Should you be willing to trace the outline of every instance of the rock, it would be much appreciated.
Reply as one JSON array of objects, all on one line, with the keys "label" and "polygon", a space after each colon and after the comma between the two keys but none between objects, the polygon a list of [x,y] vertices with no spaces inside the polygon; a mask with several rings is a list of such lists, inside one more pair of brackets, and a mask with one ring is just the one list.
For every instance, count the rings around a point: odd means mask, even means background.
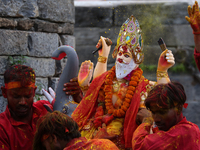
[{"label": "rock", "polygon": [[18,21],[18,29],[23,30],[31,30],[32,29],[34,25],[34,21],[29,19],[22,19]]},{"label": "rock", "polygon": [[0,28],[4,28],[13,29],[17,26],[17,21],[13,20],[15,19],[0,18]]},{"label": "rock", "polygon": [[35,31],[43,32],[54,33],[58,33],[58,31],[59,25],[55,23],[47,22],[49,21],[38,20],[34,20],[34,27]]},{"label": "rock", "polygon": [[[0,74],[3,75],[6,70],[6,69],[8,65],[8,56],[0,56]],[[1,82],[0,81],[0,83],[1,83]],[[1,86],[0,85],[0,87],[1,87]]]},{"label": "rock", "polygon": [[0,29],[0,55],[27,55],[28,53],[27,49],[28,43],[27,36],[28,38],[28,33],[26,32],[20,31],[6,30]]},{"label": "rock", "polygon": [[78,12],[75,15],[76,22],[75,27],[111,27],[113,23],[113,19],[112,18],[113,14],[113,10],[112,8],[94,7],[76,7],[75,10],[75,12]]},{"label": "rock", "polygon": [[4,112],[6,108],[7,104],[7,99],[2,96],[0,96],[0,113]]},{"label": "rock", "polygon": [[75,23],[75,17],[74,0],[67,0],[69,1],[63,0],[38,0],[37,2],[39,9],[39,17],[42,19],[51,21],[56,22],[62,22]]},{"label": "rock", "polygon": [[29,32],[28,37],[28,44],[29,56],[44,57],[51,57],[52,53],[57,49],[58,45],[58,34],[50,33],[33,32]]},{"label": "rock", "polygon": [[37,86],[36,93],[38,95],[43,95],[42,91],[40,90],[44,89],[47,90],[48,88],[48,78],[37,78],[36,76],[36,81],[35,85]]}]

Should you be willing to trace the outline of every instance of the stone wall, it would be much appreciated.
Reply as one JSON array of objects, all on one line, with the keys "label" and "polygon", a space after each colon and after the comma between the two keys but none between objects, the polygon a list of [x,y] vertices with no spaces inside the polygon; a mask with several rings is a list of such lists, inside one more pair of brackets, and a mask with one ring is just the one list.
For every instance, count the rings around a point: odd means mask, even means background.
[{"label": "stone wall", "polygon": [[[8,66],[15,64],[23,64],[27,65],[31,67],[35,70],[36,74],[36,85],[38,86],[36,99],[45,99],[41,91],[42,88],[46,89],[50,86],[55,89],[55,82],[58,82],[58,78],[61,73],[64,66],[66,62],[66,58],[60,61],[56,61],[51,58],[52,52],[57,49],[58,46],[63,45],[69,45],[75,47],[75,38],[73,35],[74,31],[75,17],[75,13],[74,0],[5,0],[0,0],[0,68],[0,86],[3,85],[3,74]],[[0,89],[0,112],[4,111],[6,106],[7,101],[3,97]]]},{"label": "stone wall", "polygon": [[[95,45],[101,36],[108,37],[114,42],[111,49],[111,53],[115,46],[120,28],[124,21],[132,14],[137,18],[143,31],[145,59],[143,64],[144,70],[144,76],[150,80],[156,80],[156,68],[158,59],[161,52],[160,48],[157,42],[160,37],[162,37],[167,45],[168,49],[172,50],[176,60],[175,66],[169,70],[169,74],[172,81],[178,81],[183,84],[187,95],[188,108],[183,110],[187,119],[195,123],[200,127],[199,107],[200,105],[200,74],[195,65],[193,56],[194,44],[192,30],[189,24],[185,19],[185,16],[188,16],[187,11],[188,3],[157,3],[151,4],[133,4],[116,6],[102,7],[97,6],[89,7],[79,5],[79,7],[75,7],[75,29],[74,33],[76,40],[76,49],[79,56],[80,65],[85,60],[91,60],[95,65],[97,60],[98,55],[93,55],[92,51],[96,49]],[[108,67],[109,69],[113,66],[115,61],[109,54]]]}]

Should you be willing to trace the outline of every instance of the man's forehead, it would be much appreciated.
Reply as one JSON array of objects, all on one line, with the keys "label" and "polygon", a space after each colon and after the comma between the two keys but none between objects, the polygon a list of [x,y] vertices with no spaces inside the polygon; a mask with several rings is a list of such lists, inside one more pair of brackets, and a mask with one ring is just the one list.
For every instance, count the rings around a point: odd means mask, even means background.
[{"label": "man's forehead", "polygon": [[24,93],[25,94],[30,94],[32,92],[33,88],[29,87],[20,87],[22,88],[18,88],[8,89],[11,93],[16,94]]}]

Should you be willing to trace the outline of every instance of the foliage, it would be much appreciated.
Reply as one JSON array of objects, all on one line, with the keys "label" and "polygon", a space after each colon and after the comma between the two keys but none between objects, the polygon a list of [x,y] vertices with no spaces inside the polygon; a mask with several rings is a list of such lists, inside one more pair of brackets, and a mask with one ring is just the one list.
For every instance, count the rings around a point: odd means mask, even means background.
[{"label": "foliage", "polygon": [[14,65],[21,64],[22,65],[26,63],[27,56],[20,55],[22,56],[15,57],[9,56],[9,62],[11,66]]}]

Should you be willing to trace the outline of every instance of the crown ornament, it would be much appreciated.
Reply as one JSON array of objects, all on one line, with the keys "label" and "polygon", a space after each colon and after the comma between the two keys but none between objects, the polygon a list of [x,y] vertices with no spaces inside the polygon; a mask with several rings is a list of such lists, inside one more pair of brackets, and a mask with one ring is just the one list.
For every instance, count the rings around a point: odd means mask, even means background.
[{"label": "crown ornament", "polygon": [[116,58],[118,52],[120,47],[124,45],[126,45],[128,47],[132,54],[135,62],[136,64],[140,64],[142,63],[144,59],[143,46],[143,41],[141,33],[142,32],[140,28],[139,23],[136,18],[132,15],[131,16],[131,17],[126,20],[122,25],[117,39],[117,44],[112,54],[113,58]]}]

